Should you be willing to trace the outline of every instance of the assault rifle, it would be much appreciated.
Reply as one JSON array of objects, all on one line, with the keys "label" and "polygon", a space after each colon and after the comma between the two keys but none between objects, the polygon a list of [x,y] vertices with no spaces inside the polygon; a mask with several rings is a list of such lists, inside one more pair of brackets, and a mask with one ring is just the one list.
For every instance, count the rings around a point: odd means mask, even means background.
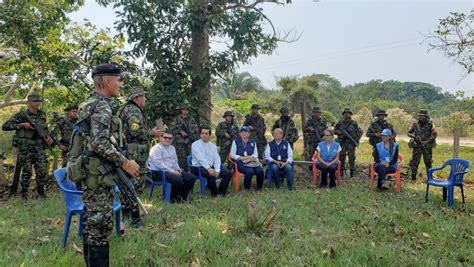
[{"label": "assault rifle", "polygon": [[341,129],[342,132],[345,137],[346,137],[353,142],[356,147],[359,145],[359,142],[354,139],[347,131],[346,129]]},{"label": "assault rifle", "polygon": [[432,159],[429,154],[427,149],[426,149],[425,145],[423,145],[422,141],[419,135],[417,135],[416,130],[413,133],[413,137],[415,146],[423,148],[422,149],[423,153],[428,160],[432,163],[433,162]]}]

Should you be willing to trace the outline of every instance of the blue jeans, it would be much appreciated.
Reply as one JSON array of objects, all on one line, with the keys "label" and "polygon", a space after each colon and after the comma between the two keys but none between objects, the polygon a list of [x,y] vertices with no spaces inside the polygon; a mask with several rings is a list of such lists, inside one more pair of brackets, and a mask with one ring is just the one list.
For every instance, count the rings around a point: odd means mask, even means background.
[{"label": "blue jeans", "polygon": [[393,173],[397,172],[395,166],[384,167],[383,164],[379,163],[378,163],[376,164],[375,165],[375,171],[376,171],[378,175],[377,188],[380,189],[382,185],[386,178],[386,174]]},{"label": "blue jeans", "polygon": [[243,162],[239,160],[237,163],[237,167],[239,172],[243,174],[244,174],[244,187],[246,190],[250,190],[252,177],[255,173],[256,176],[257,182],[257,188],[260,192],[261,191],[263,186],[264,176],[263,168],[261,166],[253,167],[246,167]]},{"label": "blue jeans", "polygon": [[275,181],[276,186],[278,189],[281,185],[281,181],[280,177],[281,175],[281,171],[283,171],[286,175],[287,183],[287,187],[290,192],[293,188],[293,168],[291,164],[288,164],[281,168],[276,164],[274,163],[270,163],[269,167],[271,171],[271,174]]}]

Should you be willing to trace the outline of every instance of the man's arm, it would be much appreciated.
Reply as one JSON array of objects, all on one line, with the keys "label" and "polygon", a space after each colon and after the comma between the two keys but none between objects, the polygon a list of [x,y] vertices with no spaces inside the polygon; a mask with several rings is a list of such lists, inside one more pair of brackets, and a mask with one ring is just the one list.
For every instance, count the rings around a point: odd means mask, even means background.
[{"label": "man's arm", "polygon": [[210,167],[210,166],[207,162],[204,154],[203,151],[204,148],[201,145],[199,141],[192,143],[192,153],[193,159],[197,161],[199,164],[201,166],[206,169],[209,169]]},{"label": "man's arm", "polygon": [[237,149],[236,146],[235,140],[233,141],[232,142],[230,154],[231,158],[235,160],[237,160],[241,157],[240,156],[236,154]]},{"label": "man's arm", "polygon": [[174,173],[176,170],[174,166],[167,165],[164,159],[164,155],[163,148],[158,145],[155,146],[155,147],[151,149],[149,155],[149,159],[148,159],[153,166],[155,166],[161,170]]},{"label": "man's arm", "polygon": [[290,164],[293,162],[293,151],[291,147],[292,146],[288,146],[288,156],[287,163]]},{"label": "man's arm", "polygon": [[266,148],[264,154],[264,156],[265,160],[269,163],[273,162],[274,159],[271,156],[271,151],[269,143],[268,145],[267,143]]},{"label": "man's arm", "polygon": [[214,169],[215,169],[217,173],[219,173],[221,169],[221,159],[219,154],[217,150],[217,148],[213,143],[212,146],[212,151],[213,157]]},{"label": "man's arm", "polygon": [[20,128],[19,125],[21,123],[25,121],[21,118],[21,113],[23,112],[19,112],[14,115],[9,119],[2,125],[2,130],[5,131],[11,131],[16,130]]}]

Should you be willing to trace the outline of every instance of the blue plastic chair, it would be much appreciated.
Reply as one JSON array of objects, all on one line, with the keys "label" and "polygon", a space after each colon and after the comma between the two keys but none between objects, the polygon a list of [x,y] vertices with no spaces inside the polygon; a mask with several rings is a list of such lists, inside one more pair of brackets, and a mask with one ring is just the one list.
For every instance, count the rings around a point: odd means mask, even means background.
[{"label": "blue plastic chair", "polygon": [[[151,164],[147,161],[147,167],[149,171],[150,190],[148,196],[149,199],[153,198],[152,197],[155,186],[162,186],[163,188],[163,198],[166,203],[171,203],[171,184],[167,182],[166,178],[166,174],[164,170],[156,169],[151,168]],[[161,176],[162,180],[160,181],[153,180],[153,174],[157,174],[157,173]]]},{"label": "blue plastic chair", "polygon": [[[267,187],[270,188],[273,180],[274,180],[273,177],[274,177],[272,169],[270,168],[271,164],[269,163],[268,162],[265,174],[265,176],[267,180]],[[286,172],[283,170],[279,170],[280,172],[280,178],[282,178],[286,177]],[[294,167],[293,161],[291,164],[292,168]]]},{"label": "blue plastic chair", "polygon": [[[465,200],[463,186],[463,182],[464,174],[468,172],[471,166],[471,162],[467,160],[453,158],[445,162],[441,167],[437,168],[429,168],[427,175],[427,186],[425,198],[426,203],[428,200],[428,193],[430,185],[441,187],[443,187],[443,200],[446,200],[446,193],[447,195],[448,203],[448,207],[451,208],[454,203],[454,187],[457,186],[461,187],[462,201],[463,208],[465,204]],[[449,176],[446,180],[436,179],[433,178],[433,174],[434,172],[445,168],[446,166],[450,166],[450,171]]]},{"label": "blue plastic chair", "polygon": [[[84,205],[82,200],[80,196],[85,193],[82,191],[78,191],[75,183],[67,178],[67,176],[65,168],[60,168],[54,171],[54,176],[56,180],[59,187],[63,193],[66,206],[66,216],[63,237],[62,236],[61,246],[63,249],[66,245],[71,222],[72,216],[76,215],[80,215],[78,235],[82,236],[83,232],[83,211]],[[115,188],[114,193],[114,209],[116,220],[116,231],[118,236],[121,236],[120,229],[120,212],[121,206],[120,202],[116,200],[116,194],[119,189]]]},{"label": "blue plastic chair", "polygon": [[187,158],[187,165],[191,168],[191,172],[197,176],[195,177],[199,180],[200,184],[200,196],[203,197],[205,196],[206,191],[206,187],[207,179],[202,175],[200,167],[192,165],[192,155],[188,155]]}]

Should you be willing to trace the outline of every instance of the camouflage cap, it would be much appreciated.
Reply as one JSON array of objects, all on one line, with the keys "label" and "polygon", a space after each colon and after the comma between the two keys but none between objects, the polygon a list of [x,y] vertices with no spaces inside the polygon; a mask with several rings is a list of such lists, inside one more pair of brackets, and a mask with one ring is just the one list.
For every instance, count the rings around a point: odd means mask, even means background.
[{"label": "camouflage cap", "polygon": [[387,116],[389,115],[384,111],[386,110],[379,109],[377,113],[376,112],[376,116],[382,115]]},{"label": "camouflage cap", "polygon": [[321,111],[320,107],[314,107],[312,110],[313,113],[321,113]]},{"label": "camouflage cap", "polygon": [[280,109],[280,113],[289,113],[289,108],[287,107],[283,107]]},{"label": "camouflage cap", "polygon": [[428,116],[428,111],[425,109],[420,109],[418,113],[418,116]]},{"label": "camouflage cap", "polygon": [[27,99],[27,101],[31,102],[36,101],[42,101],[41,95],[37,92],[36,91],[32,91],[32,92],[28,94]]},{"label": "camouflage cap", "polygon": [[100,64],[96,66],[92,72],[92,78],[97,75],[104,76],[119,76],[121,75],[121,71],[117,65],[111,64]]},{"label": "camouflage cap", "polygon": [[139,96],[143,96],[148,93],[142,88],[140,87],[135,87],[131,89],[130,88],[129,94],[127,98],[127,100],[131,100]]},{"label": "camouflage cap", "polygon": [[188,109],[189,111],[189,105],[185,104],[181,104],[181,105],[177,107],[178,112],[179,111],[184,109]]},{"label": "camouflage cap", "polygon": [[351,110],[349,109],[351,108],[345,108],[343,112],[342,113],[343,116],[345,113],[350,113],[352,115],[353,114]]},{"label": "camouflage cap", "polygon": [[68,106],[63,110],[66,112],[70,111],[71,110],[75,110],[73,109],[77,110],[78,109],[78,105],[76,104],[72,104]]},{"label": "camouflage cap", "polygon": [[223,118],[224,118],[228,116],[235,117],[235,116],[232,111],[225,111],[224,116],[223,114]]},{"label": "camouflage cap", "polygon": [[251,107],[251,109],[261,109],[259,105],[257,104],[253,104]]}]

